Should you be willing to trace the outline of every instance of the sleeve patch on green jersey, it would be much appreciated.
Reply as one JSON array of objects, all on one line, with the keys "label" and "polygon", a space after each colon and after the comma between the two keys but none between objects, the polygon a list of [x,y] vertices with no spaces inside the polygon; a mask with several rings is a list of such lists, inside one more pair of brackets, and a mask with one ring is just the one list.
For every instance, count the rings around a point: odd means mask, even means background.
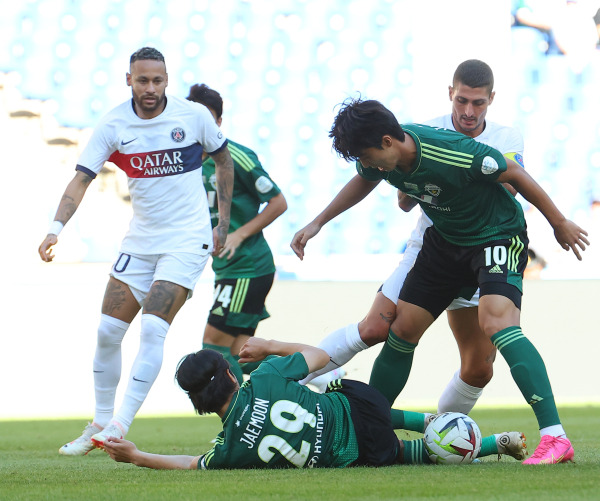
[{"label": "sleeve patch on green jersey", "polygon": [[273,187],[273,183],[269,178],[265,176],[262,176],[257,179],[256,178],[255,184],[256,190],[260,193],[264,194],[270,192]]},{"label": "sleeve patch on green jersey", "polygon": [[490,156],[486,156],[483,160],[481,165],[481,169],[482,173],[487,175],[495,173],[498,169],[499,167],[497,162],[494,158]]}]

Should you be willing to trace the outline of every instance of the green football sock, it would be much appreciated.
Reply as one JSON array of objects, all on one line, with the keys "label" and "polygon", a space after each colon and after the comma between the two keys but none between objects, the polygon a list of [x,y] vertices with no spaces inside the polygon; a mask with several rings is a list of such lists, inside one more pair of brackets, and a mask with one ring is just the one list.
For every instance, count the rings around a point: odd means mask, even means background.
[{"label": "green football sock", "polygon": [[414,352],[417,345],[403,340],[398,337],[390,330],[387,340],[375,361],[372,370],[370,378],[369,385],[378,389],[388,400],[391,406],[404,387],[408,379],[411,370]]},{"label": "green football sock", "polygon": [[[408,441],[402,440],[403,447],[401,463],[406,464],[430,464],[432,463],[425,448],[423,439],[415,439],[417,440]],[[483,457],[498,454],[498,450],[495,435],[492,435],[482,438],[482,443],[480,451],[477,457]]]},{"label": "green football sock", "polygon": [[[417,440],[407,441],[402,440],[403,446],[402,458],[401,463],[406,464],[432,464],[424,444],[424,439],[415,439]],[[495,435],[491,435],[482,438],[482,443],[480,451],[477,457],[482,457],[499,454]]]},{"label": "green football sock", "polygon": [[243,374],[241,368],[239,364],[232,354],[229,347],[203,343],[203,349],[210,349],[218,352],[222,354],[224,358],[229,364],[231,372],[234,374],[240,384],[244,383],[243,382]]},{"label": "green football sock", "polygon": [[491,435],[482,438],[481,448],[478,457],[483,457],[498,454],[498,449],[495,435]]},{"label": "green football sock", "polygon": [[426,414],[415,412],[396,409],[391,409],[392,425],[394,429],[400,429],[422,433],[424,432]]},{"label": "green football sock", "polygon": [[491,340],[509,365],[511,373],[525,399],[531,406],[536,416],[540,429],[550,426],[560,424],[558,413],[544,362],[537,350],[533,345],[523,334],[519,326],[514,326],[501,330],[492,336]]},{"label": "green football sock", "polygon": [[431,461],[425,449],[423,438],[410,441],[401,440],[403,445],[402,456],[399,462],[403,464],[431,464]]}]

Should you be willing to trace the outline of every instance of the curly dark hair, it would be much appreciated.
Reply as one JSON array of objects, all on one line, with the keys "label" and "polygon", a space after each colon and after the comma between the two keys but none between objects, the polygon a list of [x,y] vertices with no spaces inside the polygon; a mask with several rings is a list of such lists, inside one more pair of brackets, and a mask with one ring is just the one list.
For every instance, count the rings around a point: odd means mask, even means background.
[{"label": "curly dark hair", "polygon": [[188,100],[202,104],[214,112],[217,119],[221,118],[223,109],[223,100],[220,94],[216,90],[212,89],[205,84],[194,84],[190,89],[187,99]]},{"label": "curly dark hair", "polygon": [[219,411],[227,401],[229,397],[237,388],[237,384],[228,376],[229,364],[218,351],[204,349],[194,353],[188,354],[180,360],[176,370],[175,378],[180,387],[187,393],[197,413],[201,415]]},{"label": "curly dark hair", "polygon": [[334,120],[333,125],[328,136],[333,139],[333,148],[341,157],[348,161],[357,161],[365,149],[372,147],[382,149],[382,139],[385,134],[404,142],[405,134],[394,114],[378,101],[349,98],[341,104],[341,108]]}]

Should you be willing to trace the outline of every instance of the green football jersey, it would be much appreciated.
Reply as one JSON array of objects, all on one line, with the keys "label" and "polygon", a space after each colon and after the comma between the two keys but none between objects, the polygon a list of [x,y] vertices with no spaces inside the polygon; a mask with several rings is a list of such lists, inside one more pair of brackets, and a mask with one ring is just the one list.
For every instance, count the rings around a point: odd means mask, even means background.
[{"label": "green football jersey", "polygon": [[416,199],[439,233],[447,240],[455,245],[470,246],[515,236],[525,228],[525,219],[521,206],[509,192],[496,180],[507,167],[506,160],[500,152],[493,148],[457,132],[421,125],[411,124],[402,126],[405,132],[413,138],[418,148],[414,167],[410,173],[405,173],[398,169],[390,172],[382,172],[373,168],[365,168],[357,161],[357,171],[363,177],[370,180],[385,180],[408,195]]},{"label": "green football jersey", "polygon": [[297,382],[308,375],[308,367],[302,354],[297,353],[286,357],[269,357],[254,371],[234,396],[222,420],[223,430],[217,437],[214,448],[199,458],[198,469],[272,468],[303,467],[344,467],[358,459],[358,446],[351,418],[349,403],[345,396],[337,392],[322,394],[313,391]]},{"label": "green football jersey", "polygon": [[[260,205],[280,193],[280,190],[263,168],[256,155],[253,151],[230,140],[227,145],[234,163],[234,182],[231,207],[229,233],[233,232],[258,215]],[[227,278],[252,278],[274,273],[275,269],[272,253],[261,231],[246,239],[236,251],[234,257],[229,259],[213,256],[212,266],[217,280]],[[219,217],[217,203],[215,165],[211,157],[207,157],[203,163],[203,181],[208,197],[211,220],[213,227],[217,225]]]}]

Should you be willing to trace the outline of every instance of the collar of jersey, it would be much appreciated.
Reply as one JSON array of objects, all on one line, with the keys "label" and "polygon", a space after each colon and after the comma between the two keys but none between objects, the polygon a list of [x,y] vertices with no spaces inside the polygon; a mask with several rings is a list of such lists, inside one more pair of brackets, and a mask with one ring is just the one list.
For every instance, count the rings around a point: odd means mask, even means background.
[{"label": "collar of jersey", "polygon": [[228,408],[222,419],[222,423],[224,424],[227,420],[231,414],[237,402],[240,393],[239,389],[232,398],[232,399]]},{"label": "collar of jersey", "polygon": [[411,175],[415,173],[420,167],[422,151],[420,138],[416,132],[405,127],[404,128],[405,133],[407,133],[412,137],[415,142],[417,150],[416,156],[417,164],[409,173],[405,173],[399,169],[395,169],[405,175]]}]

